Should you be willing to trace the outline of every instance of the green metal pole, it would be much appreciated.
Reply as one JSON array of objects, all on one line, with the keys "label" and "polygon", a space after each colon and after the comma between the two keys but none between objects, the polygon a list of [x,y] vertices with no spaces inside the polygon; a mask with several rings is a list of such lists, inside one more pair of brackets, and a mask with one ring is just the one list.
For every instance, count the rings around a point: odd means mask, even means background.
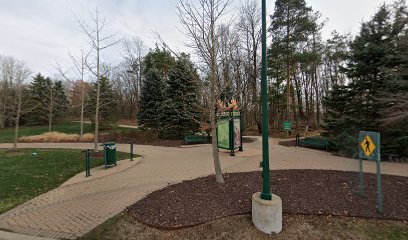
[{"label": "green metal pole", "polygon": [[366,195],[365,194],[364,184],[363,167],[363,161],[360,156],[359,159],[359,194],[362,196]]},{"label": "green metal pole", "polygon": [[267,106],[268,108],[267,99],[267,73],[266,50],[266,0],[262,0],[262,76],[261,83],[262,105],[262,154],[263,158],[262,162],[263,172],[262,177],[263,175],[263,190],[261,194],[261,199],[266,200],[272,200],[272,195],[270,189],[269,159],[269,148],[268,139],[269,135],[268,122],[268,111]]},{"label": "green metal pole", "polygon": [[93,150],[89,150],[88,153],[88,176],[91,176],[91,151]]},{"label": "green metal pole", "polygon": [[382,182],[381,177],[380,160],[377,160],[377,194],[377,209],[380,214],[383,214],[382,195]]},{"label": "green metal pole", "polygon": [[88,161],[88,150],[85,150],[85,173],[87,178],[88,176],[88,165],[87,167]]},{"label": "green metal pole", "polygon": [[231,152],[230,156],[235,156],[235,143],[234,138],[235,140],[234,125],[234,114],[233,110],[230,110],[229,117],[230,115],[229,122],[229,129],[230,135],[229,133],[230,142],[230,146]]},{"label": "green metal pole", "polygon": [[243,150],[243,128],[242,115],[242,111],[239,111],[240,128],[240,146],[239,151],[242,152]]},{"label": "green metal pole", "polygon": [[87,153],[86,164],[86,176],[89,177],[89,150],[88,148],[86,155]]},{"label": "green metal pole", "polygon": [[86,151],[86,165],[85,163],[86,167],[86,177],[89,177],[90,175],[90,153],[88,148]]},{"label": "green metal pole", "polygon": [[131,142],[130,145],[130,161],[133,161],[133,142]]}]

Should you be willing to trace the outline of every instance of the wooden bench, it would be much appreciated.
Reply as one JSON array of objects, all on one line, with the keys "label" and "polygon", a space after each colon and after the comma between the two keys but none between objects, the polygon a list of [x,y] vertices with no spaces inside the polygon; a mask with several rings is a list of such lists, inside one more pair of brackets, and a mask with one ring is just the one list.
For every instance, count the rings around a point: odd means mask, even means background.
[{"label": "wooden bench", "polygon": [[209,137],[204,135],[187,135],[186,137],[185,135],[185,140],[186,144],[200,144],[200,143],[204,144],[209,143]]},{"label": "wooden bench", "polygon": [[300,146],[313,148],[318,149],[323,149],[327,151],[329,145],[329,141],[327,138],[319,137],[306,137],[306,138],[301,140],[300,142]]}]

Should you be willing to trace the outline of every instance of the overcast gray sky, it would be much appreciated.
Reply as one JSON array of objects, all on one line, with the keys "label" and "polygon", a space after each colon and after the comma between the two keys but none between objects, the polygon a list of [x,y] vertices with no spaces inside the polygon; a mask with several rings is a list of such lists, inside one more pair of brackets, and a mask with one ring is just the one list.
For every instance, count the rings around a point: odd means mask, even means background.
[{"label": "overcast gray sky", "polygon": [[[80,18],[85,20],[89,18],[89,9],[93,9],[97,6],[107,20],[106,33],[118,33],[118,37],[140,36],[148,47],[153,47],[155,42],[153,31],[159,32],[172,48],[177,50],[188,51],[185,45],[185,39],[180,27],[175,6],[179,0],[46,0],[0,0],[0,54],[14,56],[26,62],[34,72],[39,72],[51,76],[56,73],[52,65],[57,61],[66,66],[70,64],[68,56],[68,50],[76,54],[81,48],[88,49],[89,46],[75,19],[74,14]],[[323,17],[329,19],[323,30],[323,38],[328,37],[331,31],[336,30],[341,33],[349,33],[356,34],[359,30],[361,21],[369,19],[383,2],[392,2],[392,0],[306,0],[314,9],[321,12]],[[116,62],[120,60],[120,46],[105,52],[103,56],[107,61]],[[273,12],[275,0],[267,0],[269,13]],[[246,0],[235,0],[230,10],[233,14],[240,2]]]}]

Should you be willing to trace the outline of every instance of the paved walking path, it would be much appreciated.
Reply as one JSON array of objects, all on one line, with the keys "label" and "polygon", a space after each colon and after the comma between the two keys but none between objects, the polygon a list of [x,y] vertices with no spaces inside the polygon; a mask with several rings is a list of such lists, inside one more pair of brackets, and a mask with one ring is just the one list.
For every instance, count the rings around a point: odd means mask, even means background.
[{"label": "paved walking path", "polygon": [[[118,126],[123,128],[127,128],[136,129],[139,127],[135,125],[123,125],[119,124]],[[83,123],[87,124],[91,124],[91,121],[84,121]],[[72,122],[80,123],[80,121],[74,121]]]},{"label": "paved walking path", "polygon": [[[145,156],[140,163],[123,171],[96,179],[60,187],[31,200],[5,213],[0,216],[0,229],[22,234],[42,237],[74,239],[83,235],[151,192],[171,184],[186,180],[208,175],[213,173],[213,163],[210,145],[187,148],[172,148],[151,146],[135,145],[135,153]],[[324,152],[300,148],[290,148],[278,145],[278,139],[270,139],[270,169],[323,169],[353,171],[358,171],[358,164],[356,160],[334,156]],[[221,161],[223,172],[239,172],[254,171],[259,169],[261,141],[244,145],[252,154],[233,157],[221,153]],[[92,148],[92,144],[77,143],[49,143],[45,144],[19,144],[19,148],[68,148],[77,149]],[[382,173],[388,174],[408,176],[408,164],[384,162],[382,166]],[[366,172],[375,172],[375,163],[365,161],[364,166]],[[121,151],[129,151],[129,145],[118,144],[117,148]],[[12,144],[0,144],[0,148],[9,148]],[[0,239],[5,236],[0,233]]]}]

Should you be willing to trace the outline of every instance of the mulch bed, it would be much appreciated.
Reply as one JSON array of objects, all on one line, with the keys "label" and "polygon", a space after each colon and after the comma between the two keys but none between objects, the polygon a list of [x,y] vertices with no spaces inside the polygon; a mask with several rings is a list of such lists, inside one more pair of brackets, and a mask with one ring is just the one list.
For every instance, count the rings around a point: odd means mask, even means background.
[{"label": "mulch bed", "polygon": [[279,142],[278,144],[283,146],[290,147],[296,147],[296,140],[289,140],[285,141],[279,141]]},{"label": "mulch bed", "polygon": [[[284,213],[294,214],[332,215],[403,220],[408,220],[408,178],[388,175],[382,175],[383,183],[383,201],[384,215],[377,214],[376,207],[376,176],[372,174],[364,174],[365,180],[365,197],[359,196],[356,191],[358,184],[358,174],[354,172],[315,170],[279,170],[271,172],[272,192],[282,197]],[[201,224],[228,216],[251,213],[251,198],[252,194],[262,189],[262,180],[260,172],[224,174],[225,184],[217,184],[213,175],[188,181],[166,187],[150,194],[128,208],[128,213],[134,220],[139,221],[149,226],[164,229],[177,229]]]}]

